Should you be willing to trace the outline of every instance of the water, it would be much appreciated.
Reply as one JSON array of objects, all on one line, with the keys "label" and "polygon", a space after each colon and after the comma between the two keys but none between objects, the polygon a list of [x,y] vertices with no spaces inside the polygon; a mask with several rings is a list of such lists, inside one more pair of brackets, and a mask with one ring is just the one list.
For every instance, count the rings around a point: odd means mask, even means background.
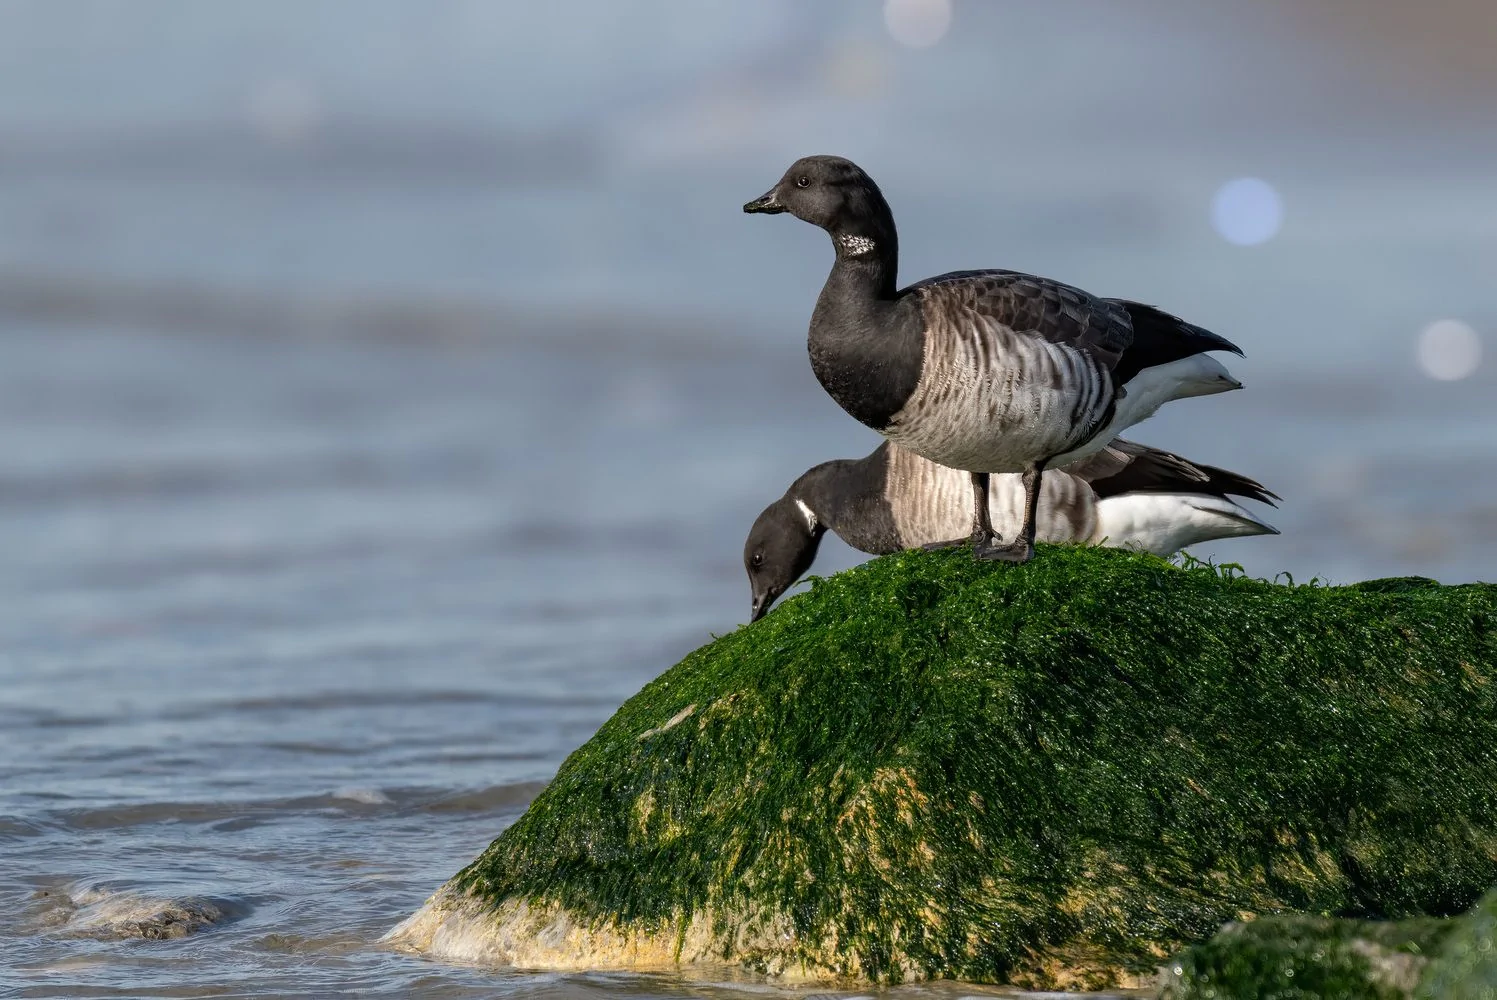
[{"label": "water", "polygon": [[[376,939],[515,818],[560,762],[630,694],[692,647],[744,619],[748,596],[737,558],[745,526],[800,465],[872,446],[827,410],[792,347],[677,360],[672,350],[548,351],[486,340],[444,344],[10,326],[0,328],[7,467],[0,481],[0,547],[6,553],[0,622],[0,924],[10,985],[22,996],[412,994],[440,996],[666,994],[745,990],[655,977],[545,976],[448,968],[380,949]],[[1217,553],[1262,571],[1344,564],[1376,573],[1491,566],[1492,540],[1433,553],[1382,547],[1383,528],[1356,520],[1406,502],[1435,504],[1441,526],[1483,510],[1426,486],[1460,472],[1486,491],[1497,473],[1428,455],[1402,480],[1369,448],[1358,481],[1384,483],[1347,518],[1330,505],[1348,496],[1337,479],[1298,493],[1288,486],[1294,456],[1245,464],[1293,498],[1278,516],[1284,539],[1222,543]],[[1323,444],[1365,432],[1368,418],[1326,400],[1288,417],[1274,411],[1296,392],[1239,393],[1241,421],[1308,420]],[[1385,425],[1417,436],[1423,397]],[[142,939],[184,929],[205,912],[213,921],[180,939]],[[856,557],[834,547],[820,565],[833,570]],[[1189,438],[1191,427],[1161,421],[1161,429]]]},{"label": "water", "polygon": [[806,405],[760,419],[756,387],[778,378],[770,359],[751,353],[683,364],[653,351],[597,367],[576,352],[552,354],[502,346],[287,342],[249,335],[187,336],[133,330],[0,329],[7,366],[0,383],[7,427],[7,471],[0,479],[0,544],[7,554],[0,621],[0,895],[7,984],[21,996],[429,994],[433,996],[679,994],[689,988],[673,979],[505,974],[448,968],[380,949],[376,940],[520,813],[554,770],[628,695],[691,647],[742,620],[748,597],[735,552],[774,452],[754,453],[755,431],[794,439]]},{"label": "water", "polygon": [[[763,993],[764,983],[459,969],[383,950],[377,939],[512,822],[564,758],[644,682],[748,613],[739,547],[753,516],[807,466],[876,446],[819,391],[804,360],[804,322],[826,263],[825,238],[793,223],[738,214],[797,153],[838,148],[874,163],[901,216],[907,277],[978,263],[1022,267],[1162,303],[1243,343],[1245,392],[1172,406],[1132,436],[1255,477],[1284,495],[1279,538],[1236,540],[1196,551],[1263,574],[1348,580],[1413,572],[1451,581],[1493,578],[1497,544],[1497,365],[1445,384],[1414,368],[1414,335],[1432,319],[1464,317],[1493,345],[1491,129],[1480,130],[1483,59],[1460,81],[1342,48],[1272,5],[1227,24],[1159,5],[1146,26],[1104,3],[1059,26],[1047,5],[958,8],[959,32],[925,55],[890,48],[873,5],[766,3],[703,14],[696,4],[577,4],[574,19],[507,5],[379,2],[300,4],[109,6],[51,0],[13,6],[19,30],[0,37],[0,992],[3,996],[658,996]],[[1233,248],[1210,232],[1207,208],[1220,182],[1264,175],[1284,194],[1285,228],[1262,248]],[[1060,66],[1031,40],[1063,27],[1070,60]],[[830,540],[816,568],[830,573],[862,558]],[[982,991],[940,986],[896,992],[946,997]],[[1011,96],[1019,79],[1048,114]]]}]

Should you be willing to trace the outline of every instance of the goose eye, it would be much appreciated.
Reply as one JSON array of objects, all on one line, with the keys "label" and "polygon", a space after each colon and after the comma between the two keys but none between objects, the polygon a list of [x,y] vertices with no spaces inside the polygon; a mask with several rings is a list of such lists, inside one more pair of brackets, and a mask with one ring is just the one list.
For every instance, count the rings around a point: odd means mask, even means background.
[{"label": "goose eye", "polygon": [[810,181],[809,177],[803,175],[796,178],[795,183],[796,187],[804,189],[809,186]]}]

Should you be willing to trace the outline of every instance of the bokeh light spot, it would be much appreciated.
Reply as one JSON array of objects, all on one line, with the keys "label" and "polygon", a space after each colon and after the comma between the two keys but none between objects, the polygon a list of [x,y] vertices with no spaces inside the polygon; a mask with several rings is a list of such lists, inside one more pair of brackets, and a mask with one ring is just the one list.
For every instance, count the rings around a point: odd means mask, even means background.
[{"label": "bokeh light spot", "polygon": [[1283,221],[1283,205],[1279,193],[1268,183],[1258,178],[1245,177],[1232,180],[1222,185],[1213,196],[1211,207],[1212,225],[1222,237],[1233,244],[1246,246],[1261,244],[1276,235]]},{"label": "bokeh light spot", "polygon": [[944,37],[950,26],[952,18],[951,0],[886,0],[884,7],[884,18],[887,31],[896,42],[913,48],[924,48],[934,45]]},{"label": "bokeh light spot", "polygon": [[1431,323],[1422,330],[1416,343],[1416,358],[1421,369],[1431,378],[1444,381],[1462,380],[1474,373],[1481,361],[1481,343],[1478,334],[1470,325],[1455,319],[1443,319]]},{"label": "bokeh light spot", "polygon": [[246,102],[246,114],[252,128],[268,143],[286,146],[296,145],[306,139],[320,124],[322,113],[321,105],[315,94],[302,82],[288,78],[271,78],[260,82],[251,90]]}]

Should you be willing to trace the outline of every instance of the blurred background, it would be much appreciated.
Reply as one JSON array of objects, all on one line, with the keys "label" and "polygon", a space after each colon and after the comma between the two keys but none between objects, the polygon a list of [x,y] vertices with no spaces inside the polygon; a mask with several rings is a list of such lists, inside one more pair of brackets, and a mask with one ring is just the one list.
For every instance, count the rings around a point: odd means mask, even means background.
[{"label": "blurred background", "polygon": [[[573,0],[554,4],[444,0],[5,0],[0,18],[0,818],[1,931],[28,996],[147,989],[317,992],[348,987],[492,992],[497,980],[383,954],[370,943],[476,852],[622,700],[687,650],[747,618],[741,542],[755,514],[812,463],[865,454],[879,442],[824,396],[805,363],[805,326],[831,257],[822,233],[740,214],[800,154],[835,151],[870,170],[901,224],[904,281],[968,266],[1017,268],[1160,305],[1233,339],[1249,356],[1229,361],[1247,391],[1174,404],[1128,436],[1258,478],[1283,496],[1278,538],[1231,540],[1195,553],[1302,580],[1421,574],[1452,582],[1492,578],[1497,545],[1497,362],[1496,8],[1480,0],[1279,0],[1250,4],[904,0]],[[149,908],[204,900],[226,925],[175,946],[125,947]],[[564,992],[677,989],[569,978]],[[832,572],[862,557],[829,540],[817,571]]]}]

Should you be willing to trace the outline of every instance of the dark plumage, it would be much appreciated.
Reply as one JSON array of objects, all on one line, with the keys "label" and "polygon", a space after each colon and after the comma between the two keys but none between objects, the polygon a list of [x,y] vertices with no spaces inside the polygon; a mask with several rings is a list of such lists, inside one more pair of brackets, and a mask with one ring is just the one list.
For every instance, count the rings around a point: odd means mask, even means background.
[{"label": "dark plumage", "polygon": [[1062,471],[1087,481],[1098,497],[1103,498],[1133,492],[1193,492],[1221,497],[1240,496],[1274,506],[1281,498],[1250,478],[1212,466],[1196,463],[1175,454],[1118,438],[1092,456],[1065,467]]},{"label": "dark plumage", "polygon": [[1241,349],[1218,335],[1151,306],[1129,300],[1114,300],[1127,311],[1134,333],[1134,339],[1112,372],[1115,383],[1124,386],[1144,369],[1170,363],[1197,354],[1217,350],[1243,355]]},{"label": "dark plumage", "polygon": [[[753,590],[752,619],[756,619],[811,567],[825,532],[831,530],[858,550],[879,555],[938,542],[961,530],[971,495],[966,476],[886,442],[862,460],[834,460],[809,469],[757,518],[745,543],[744,562]],[[1278,498],[1260,484],[1243,476],[1118,438],[1093,456],[1047,474],[1037,501],[1037,533],[1040,540],[1134,547],[1165,555],[1194,543],[1217,538],[1277,532],[1228,497],[1244,497],[1272,505]],[[1006,526],[1017,526],[1026,501],[1018,475],[995,475],[990,496],[990,519]]]},{"label": "dark plumage", "polygon": [[[808,346],[813,370],[824,388],[848,413],[896,443],[932,461],[971,473],[974,549],[980,557],[1025,560],[1033,554],[1034,501],[1047,465],[1081,459],[1168,400],[1240,387],[1217,363],[1186,364],[1207,350],[1239,350],[1220,337],[1143,304],[1099,297],[1058,281],[1007,270],[960,271],[897,289],[898,241],[893,216],[879,188],[859,167],[840,157],[814,156],[797,161],[771,191],[744,206],[745,212],[789,213],[829,231],[837,256],[811,319]],[[1026,484],[1026,514],[1011,544],[1001,545],[987,517],[988,473],[1022,473]]]}]

